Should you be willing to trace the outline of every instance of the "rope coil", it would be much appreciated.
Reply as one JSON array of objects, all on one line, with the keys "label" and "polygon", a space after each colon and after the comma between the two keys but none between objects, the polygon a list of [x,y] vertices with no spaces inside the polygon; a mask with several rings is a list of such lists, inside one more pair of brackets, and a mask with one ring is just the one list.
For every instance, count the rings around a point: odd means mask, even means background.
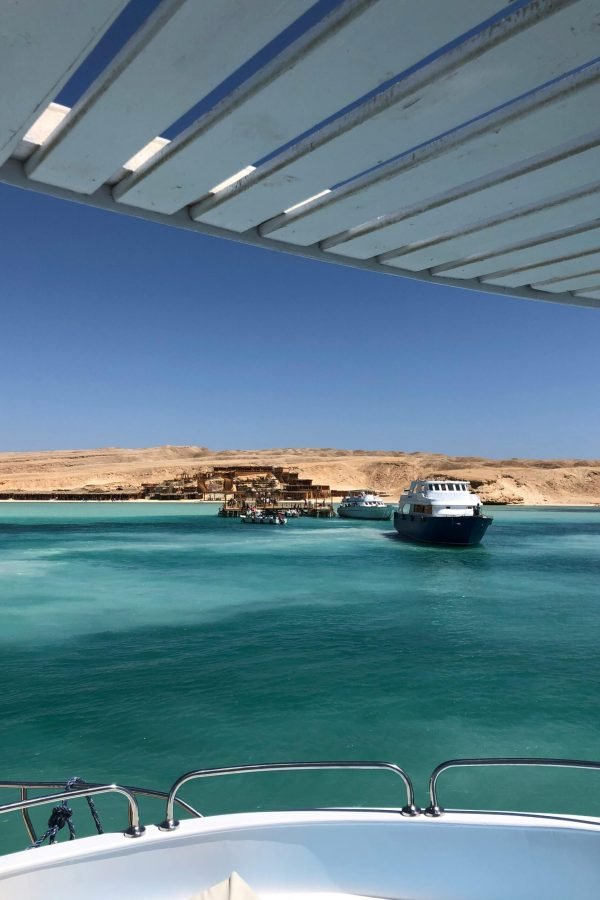
[{"label": "rope coil", "polygon": [[[65,799],[61,804],[53,808],[48,821],[48,827],[44,834],[30,845],[32,849],[42,846],[47,839],[52,846],[56,841],[57,835],[66,825],[69,831],[69,841],[73,840],[76,834],[72,819],[73,811]],[[103,828],[92,797],[85,797],[98,834],[103,834]],[[65,791],[73,790],[78,787],[85,787],[85,781],[81,778],[76,776],[69,779],[65,785]]]}]

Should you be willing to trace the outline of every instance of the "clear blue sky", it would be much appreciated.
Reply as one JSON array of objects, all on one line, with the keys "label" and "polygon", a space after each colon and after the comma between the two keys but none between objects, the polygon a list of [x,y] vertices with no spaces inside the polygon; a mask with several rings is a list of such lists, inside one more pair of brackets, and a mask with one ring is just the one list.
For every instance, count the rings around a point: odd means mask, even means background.
[{"label": "clear blue sky", "polygon": [[200,443],[215,448],[306,446],[424,450],[495,456],[600,457],[599,373],[600,315],[598,311],[491,296],[335,266],[210,238],[0,185],[2,300],[2,352],[0,358],[0,450]]}]

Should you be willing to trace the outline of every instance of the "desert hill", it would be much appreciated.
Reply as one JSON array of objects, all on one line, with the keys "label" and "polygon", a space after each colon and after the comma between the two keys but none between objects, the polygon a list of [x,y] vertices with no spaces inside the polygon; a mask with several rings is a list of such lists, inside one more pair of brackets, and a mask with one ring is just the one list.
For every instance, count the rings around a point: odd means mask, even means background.
[{"label": "desert hill", "polygon": [[184,473],[209,469],[212,465],[265,463],[298,470],[302,477],[340,489],[373,488],[396,499],[411,479],[419,477],[451,477],[471,480],[485,501],[509,503],[573,505],[600,504],[600,460],[538,460],[516,459],[499,460],[418,452],[319,449],[213,450],[194,446],[163,446],[138,449],[105,448],[92,450],[78,450],[0,453],[0,492],[14,490],[37,491],[126,488],[137,489],[144,483],[157,483]]}]

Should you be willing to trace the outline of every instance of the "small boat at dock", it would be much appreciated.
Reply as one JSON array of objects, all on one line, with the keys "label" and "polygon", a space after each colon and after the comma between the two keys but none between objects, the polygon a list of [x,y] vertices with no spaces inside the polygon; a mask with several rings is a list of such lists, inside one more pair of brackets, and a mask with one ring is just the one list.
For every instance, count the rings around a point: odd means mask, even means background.
[{"label": "small boat at dock", "polygon": [[241,522],[248,524],[260,524],[277,525],[281,526],[287,524],[287,518],[283,511],[271,510],[273,511],[253,510],[249,510],[239,516]]}]

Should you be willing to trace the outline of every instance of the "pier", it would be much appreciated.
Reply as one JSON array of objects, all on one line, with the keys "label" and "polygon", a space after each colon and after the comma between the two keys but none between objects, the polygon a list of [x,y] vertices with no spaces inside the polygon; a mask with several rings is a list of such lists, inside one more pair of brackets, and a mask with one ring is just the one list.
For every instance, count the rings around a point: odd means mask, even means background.
[{"label": "pier", "polygon": [[328,504],[324,504],[317,506],[292,506],[283,502],[263,505],[250,506],[237,504],[225,504],[219,509],[218,516],[226,518],[237,518],[251,511],[264,514],[269,512],[278,511],[282,512],[288,516],[297,514],[301,517],[322,518],[326,519],[335,517],[335,511],[332,505]]}]

